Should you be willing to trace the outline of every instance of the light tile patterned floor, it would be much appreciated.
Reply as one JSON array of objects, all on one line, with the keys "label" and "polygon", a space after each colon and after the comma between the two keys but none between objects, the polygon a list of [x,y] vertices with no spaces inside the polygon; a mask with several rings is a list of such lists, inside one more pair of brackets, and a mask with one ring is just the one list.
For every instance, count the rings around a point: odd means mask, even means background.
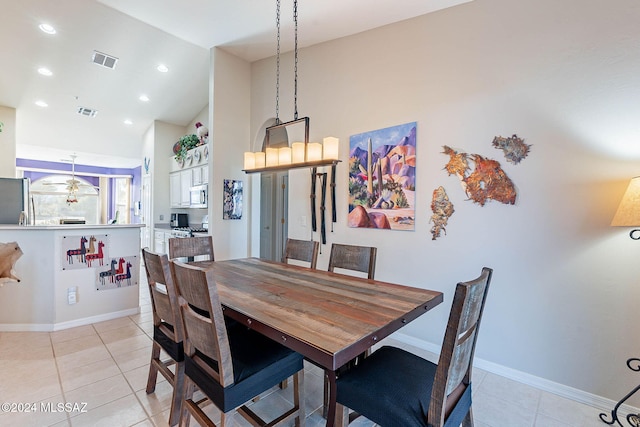
[{"label": "light tile patterned floor", "polygon": [[[0,426],[38,427],[43,426],[69,427],[88,426],[133,426],[166,427],[172,388],[160,375],[155,393],[147,395],[145,391],[151,347],[152,324],[148,291],[144,281],[141,285],[141,314],[56,332],[0,332],[0,401],[26,405],[37,412],[10,413],[0,412]],[[606,426],[598,419],[599,410],[522,384],[499,376],[476,369],[474,373],[474,415],[476,427],[601,427]],[[308,427],[318,427],[326,424],[321,416],[322,388],[322,372],[313,365],[308,365],[305,374],[305,402]],[[267,417],[292,400],[292,386],[284,390],[274,389],[253,405],[255,411]],[[362,418],[352,423],[352,427],[372,427],[372,423]],[[240,416],[234,416],[231,425],[249,426]],[[407,349],[433,361],[433,355],[414,348]],[[42,412],[48,403],[53,410]],[[215,413],[214,407],[210,404],[208,411]],[[65,404],[68,408],[58,408],[57,404]],[[399,342],[390,343],[407,348]]]}]

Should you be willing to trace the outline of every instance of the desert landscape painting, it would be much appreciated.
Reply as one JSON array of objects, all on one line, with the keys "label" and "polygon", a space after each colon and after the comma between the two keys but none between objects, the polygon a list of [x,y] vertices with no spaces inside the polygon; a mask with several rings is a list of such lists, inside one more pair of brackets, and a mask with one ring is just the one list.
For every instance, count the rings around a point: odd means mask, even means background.
[{"label": "desert landscape painting", "polygon": [[416,157],[416,122],[386,128],[350,136],[349,175],[349,208],[348,223],[349,227],[403,230],[415,230],[415,179]]}]

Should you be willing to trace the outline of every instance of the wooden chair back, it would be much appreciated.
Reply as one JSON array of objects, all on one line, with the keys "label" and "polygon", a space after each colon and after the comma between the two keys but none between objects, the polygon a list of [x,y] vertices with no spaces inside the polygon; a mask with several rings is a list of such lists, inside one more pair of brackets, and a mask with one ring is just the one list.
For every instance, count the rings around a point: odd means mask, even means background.
[{"label": "wooden chair back", "polygon": [[199,256],[208,256],[208,261],[214,261],[214,252],[212,236],[208,235],[209,236],[197,236],[185,238],[169,238],[169,259],[181,258],[185,258]]},{"label": "wooden chair back", "polygon": [[291,259],[310,263],[310,268],[315,269],[317,264],[317,260],[319,251],[319,242],[311,240],[300,240],[288,238],[285,247],[282,259],[282,263],[287,263]]},{"label": "wooden chair back", "polygon": [[462,395],[471,381],[472,364],[478,332],[488,290],[492,275],[492,269],[484,267],[479,278],[466,282],[458,283],[456,289],[440,355],[431,396],[428,418],[431,424],[440,426],[445,424],[445,419]]},{"label": "wooden chair back", "polygon": [[[169,337],[178,343],[183,341],[181,317],[179,313],[177,293],[172,277],[169,259],[166,254],[158,254],[150,251],[145,247],[142,251],[150,294],[154,326],[158,327]],[[172,329],[167,327],[165,324],[171,325]]]},{"label": "wooden chair back", "polygon": [[340,244],[333,243],[331,248],[328,271],[333,272],[335,268],[339,268],[362,272],[366,273],[368,279],[374,279],[376,262],[377,248],[370,247]]},{"label": "wooden chair back", "polygon": [[[190,357],[196,363],[202,366],[208,374],[217,380],[223,388],[234,383],[233,367],[226,326],[213,271],[209,269],[204,269],[173,260],[171,265],[174,281],[176,285],[181,316],[184,327],[184,347],[185,355]],[[218,372],[212,371],[205,362],[200,363],[196,350],[218,363]],[[203,311],[209,313],[208,317],[202,315]]]}]

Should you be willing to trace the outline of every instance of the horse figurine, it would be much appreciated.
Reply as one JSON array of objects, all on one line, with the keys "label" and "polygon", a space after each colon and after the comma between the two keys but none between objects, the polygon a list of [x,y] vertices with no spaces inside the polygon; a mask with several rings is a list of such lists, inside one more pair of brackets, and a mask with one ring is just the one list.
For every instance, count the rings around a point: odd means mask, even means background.
[{"label": "horse figurine", "polygon": [[132,265],[129,261],[126,264],[126,273],[122,274],[115,275],[115,279],[118,287],[121,287],[121,282],[126,279],[127,281],[127,285],[130,286],[131,284],[131,270],[130,270]]},{"label": "horse figurine", "polygon": [[86,246],[87,240],[85,236],[82,236],[80,240],[80,248],[78,249],[71,249],[67,251],[67,260],[69,264],[73,264],[73,256],[77,256],[79,261],[81,262],[85,262]]},{"label": "horse figurine", "polygon": [[87,254],[85,258],[86,258],[87,267],[91,267],[92,261],[97,260],[98,260],[100,266],[103,266],[103,259],[104,255],[103,252],[103,248],[105,245],[102,241],[98,241],[98,252],[96,253],[91,253]]}]

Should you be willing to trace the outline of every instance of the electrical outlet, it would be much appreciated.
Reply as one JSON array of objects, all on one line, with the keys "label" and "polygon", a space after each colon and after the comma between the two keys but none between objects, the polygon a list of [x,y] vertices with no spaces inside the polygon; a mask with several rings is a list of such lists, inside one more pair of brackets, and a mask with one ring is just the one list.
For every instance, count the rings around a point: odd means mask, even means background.
[{"label": "electrical outlet", "polygon": [[164,220],[164,215],[162,214],[159,215],[159,219],[160,221]]},{"label": "electrical outlet", "polygon": [[68,288],[68,304],[71,305],[76,303],[77,301],[77,294],[76,287],[72,287]]}]

